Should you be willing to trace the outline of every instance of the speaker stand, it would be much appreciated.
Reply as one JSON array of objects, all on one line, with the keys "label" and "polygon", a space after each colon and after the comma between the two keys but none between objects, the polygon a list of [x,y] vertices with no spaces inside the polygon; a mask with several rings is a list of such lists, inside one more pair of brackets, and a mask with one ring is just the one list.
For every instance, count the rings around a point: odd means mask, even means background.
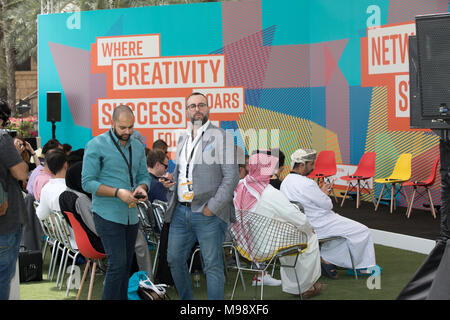
[{"label": "speaker stand", "polygon": [[450,147],[449,130],[445,129],[444,128],[441,132],[440,145],[440,160],[441,168],[440,172],[441,176],[441,206],[440,210],[441,218],[441,230],[440,237],[446,239],[450,239]]},{"label": "speaker stand", "polygon": [[55,121],[52,121],[52,139],[56,139],[56,126]]}]

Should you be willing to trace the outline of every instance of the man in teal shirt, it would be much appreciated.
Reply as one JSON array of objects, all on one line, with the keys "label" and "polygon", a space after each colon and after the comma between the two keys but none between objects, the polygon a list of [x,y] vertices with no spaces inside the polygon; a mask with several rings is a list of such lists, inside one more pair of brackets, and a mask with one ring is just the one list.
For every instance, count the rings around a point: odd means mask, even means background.
[{"label": "man in teal shirt", "polygon": [[92,139],[86,146],[83,160],[82,179],[82,186],[85,191],[93,194],[92,207],[96,229],[100,237],[108,259],[108,266],[102,296],[103,300],[126,300],[129,276],[138,229],[138,212],[136,206],[137,202],[147,200],[147,193],[149,189],[150,179],[147,171],[144,147],[138,140],[131,138],[133,130],[135,118],[131,109],[127,106],[121,105],[114,110],[111,130]]}]

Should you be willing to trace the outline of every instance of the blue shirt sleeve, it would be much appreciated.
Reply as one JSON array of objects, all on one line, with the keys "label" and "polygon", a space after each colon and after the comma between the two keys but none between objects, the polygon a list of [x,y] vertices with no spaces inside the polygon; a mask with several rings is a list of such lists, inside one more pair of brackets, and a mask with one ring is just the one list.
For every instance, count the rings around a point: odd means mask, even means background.
[{"label": "blue shirt sleeve", "polygon": [[97,179],[99,175],[101,167],[101,155],[99,154],[100,148],[97,148],[95,144],[95,139],[88,142],[86,146],[84,155],[83,159],[82,174],[82,187],[85,191],[94,195],[97,191],[102,183],[100,183]]}]

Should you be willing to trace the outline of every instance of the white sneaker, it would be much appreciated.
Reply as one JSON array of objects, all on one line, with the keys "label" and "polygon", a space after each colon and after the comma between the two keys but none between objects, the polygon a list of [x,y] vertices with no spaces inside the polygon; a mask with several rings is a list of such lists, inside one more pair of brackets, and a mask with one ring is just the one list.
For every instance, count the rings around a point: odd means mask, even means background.
[{"label": "white sneaker", "polygon": [[256,286],[261,286],[262,283],[266,286],[280,286],[281,284],[281,280],[275,279],[269,274],[265,274],[263,280],[263,281],[261,280],[261,276],[259,275],[256,281],[256,275],[253,279],[252,284],[252,286],[258,285]]}]

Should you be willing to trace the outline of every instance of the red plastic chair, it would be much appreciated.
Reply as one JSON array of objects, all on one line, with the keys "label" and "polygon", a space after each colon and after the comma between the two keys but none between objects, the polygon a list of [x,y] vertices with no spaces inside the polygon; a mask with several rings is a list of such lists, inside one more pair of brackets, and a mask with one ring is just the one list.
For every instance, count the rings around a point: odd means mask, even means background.
[{"label": "red plastic chair", "polygon": [[316,179],[320,187],[321,183],[327,182],[332,184],[332,188],[331,190],[333,194],[336,201],[338,200],[335,194],[333,185],[334,183],[329,180],[329,177],[336,175],[337,171],[335,156],[335,152],[332,150],[324,150],[319,152],[315,164],[315,168],[308,176],[309,178]]},{"label": "red plastic chair", "polygon": [[[353,174],[341,177],[344,180],[348,182],[348,185],[345,194],[341,203],[341,207],[343,206],[344,202],[349,191],[356,189],[357,199],[356,204],[356,208],[359,208],[360,200],[360,194],[361,190],[366,190],[371,195],[374,206],[376,205],[372,189],[370,189],[368,184],[368,180],[374,177],[375,173],[376,153],[374,152],[365,152],[360,160],[357,168]],[[355,179],[356,183],[354,184]]]},{"label": "red plastic chair", "polygon": [[88,296],[88,300],[91,300],[93,286],[98,259],[106,258],[106,254],[96,251],[92,246],[86,233],[78,221],[71,212],[64,211],[68,218],[72,227],[77,245],[80,252],[88,261],[85,268],[77,295],[75,300],[79,300],[91,261],[93,261],[93,265],[91,275]]},{"label": "red plastic chair", "polygon": [[437,170],[439,162],[439,158],[436,158],[433,163],[433,167],[431,172],[427,180],[423,181],[407,181],[402,184],[403,187],[408,186],[413,186],[413,192],[412,197],[407,210],[407,218],[409,218],[411,213],[414,200],[416,192],[416,190],[419,195],[418,199],[426,194],[425,193],[421,193],[416,189],[419,187],[424,187],[429,199],[430,203],[430,207],[433,217],[436,218],[435,210],[432,199],[430,188],[435,182]]}]

